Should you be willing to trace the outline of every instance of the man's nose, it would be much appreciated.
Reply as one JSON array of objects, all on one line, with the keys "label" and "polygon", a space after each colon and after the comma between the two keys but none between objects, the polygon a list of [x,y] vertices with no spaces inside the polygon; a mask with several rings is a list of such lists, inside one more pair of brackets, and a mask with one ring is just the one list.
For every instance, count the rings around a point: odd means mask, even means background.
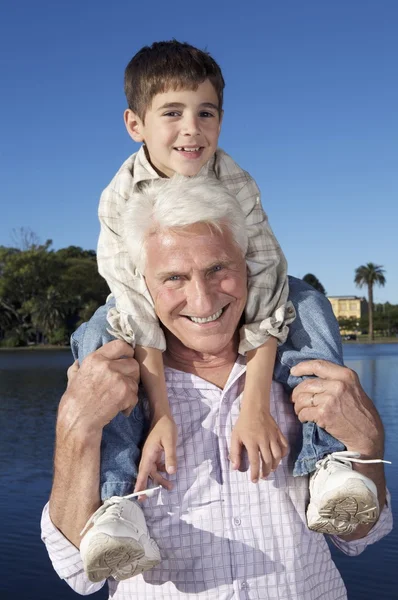
[{"label": "man's nose", "polygon": [[193,316],[204,317],[212,315],[214,311],[214,299],[210,283],[204,279],[200,278],[191,281],[188,294],[189,294],[188,303],[194,312]]}]

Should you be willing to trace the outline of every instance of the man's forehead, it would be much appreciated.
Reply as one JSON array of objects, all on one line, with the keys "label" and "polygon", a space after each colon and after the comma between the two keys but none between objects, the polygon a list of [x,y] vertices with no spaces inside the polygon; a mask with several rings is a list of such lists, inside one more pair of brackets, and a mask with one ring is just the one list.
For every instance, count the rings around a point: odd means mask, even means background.
[{"label": "man's forehead", "polygon": [[224,230],[220,231],[204,223],[199,223],[177,231],[172,229],[156,233],[147,240],[147,266],[155,272],[189,270],[193,268],[205,269],[220,263],[227,264],[237,261],[241,256],[241,252],[232,241],[229,232]]}]

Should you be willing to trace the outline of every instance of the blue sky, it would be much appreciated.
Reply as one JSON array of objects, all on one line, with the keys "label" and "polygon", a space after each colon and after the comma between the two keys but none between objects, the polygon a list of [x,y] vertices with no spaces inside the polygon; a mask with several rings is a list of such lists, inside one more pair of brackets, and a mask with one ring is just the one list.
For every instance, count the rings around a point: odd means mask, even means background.
[{"label": "blue sky", "polygon": [[57,248],[74,245],[95,249],[98,234],[97,207],[99,195],[126,157],[137,149],[124,130],[122,115],[124,109],[123,68],[139,48],[154,41],[175,38],[209,50],[222,67],[227,82],[224,121],[220,145],[256,178],[262,192],[263,205],[289,262],[289,273],[301,277],[310,271],[320,279],[330,295],[365,294],[352,283],[356,267],[370,261],[385,266],[387,285],[375,290],[375,301],[398,303],[398,80],[398,3],[394,0],[269,0],[184,3],[89,0],[15,0],[0,7],[0,196],[1,200],[0,245],[12,245],[12,229],[31,228],[43,242],[50,237]]}]

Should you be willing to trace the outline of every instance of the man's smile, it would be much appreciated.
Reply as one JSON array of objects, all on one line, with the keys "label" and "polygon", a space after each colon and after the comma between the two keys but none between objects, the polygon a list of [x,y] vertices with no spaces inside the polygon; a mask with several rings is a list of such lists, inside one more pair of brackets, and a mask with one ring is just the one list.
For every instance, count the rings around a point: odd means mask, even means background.
[{"label": "man's smile", "polygon": [[223,313],[226,307],[224,307],[215,312],[214,314],[207,317],[199,317],[187,315],[181,315],[186,317],[193,322],[201,324],[211,322],[218,320]]}]

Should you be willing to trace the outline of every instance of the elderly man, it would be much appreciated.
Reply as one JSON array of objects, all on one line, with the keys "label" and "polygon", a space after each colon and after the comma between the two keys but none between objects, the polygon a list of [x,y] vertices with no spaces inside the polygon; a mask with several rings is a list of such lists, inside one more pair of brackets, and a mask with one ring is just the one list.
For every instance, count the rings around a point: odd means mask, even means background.
[{"label": "elderly man", "polygon": [[[147,499],[142,505],[150,534],[159,546],[162,562],[151,570],[126,581],[107,580],[112,599],[199,598],[210,600],[233,598],[312,600],[340,600],[346,598],[345,586],[331,558],[324,536],[307,530],[305,512],[308,497],[308,478],[293,478],[291,455],[284,458],[276,470],[256,484],[252,483],[245,464],[233,470],[230,460],[231,431],[239,413],[245,378],[245,361],[238,353],[238,331],[247,296],[247,277],[244,253],[245,231],[238,207],[221,209],[216,184],[206,184],[210,192],[199,207],[190,197],[191,181],[179,187],[181,201],[174,212],[162,205],[154,215],[154,206],[148,207],[152,218],[149,236],[145,225],[141,237],[132,244],[138,262],[142,260],[147,285],[166,336],[165,371],[171,410],[178,428],[178,474],[168,477],[172,484]],[[43,512],[42,535],[56,571],[79,594],[91,594],[105,583],[91,583],[86,577],[79,551],[81,530],[100,504],[100,447],[103,428],[120,412],[130,413],[134,406],[146,403],[138,389],[139,375],[133,349],[122,341],[110,342],[69,370],[68,386],[61,400],[57,422],[53,485],[50,500]],[[342,442],[348,450],[356,450],[364,459],[383,456],[383,429],[376,411],[351,370],[327,362],[311,361],[295,366],[295,375],[318,375],[316,380],[308,379],[295,388],[291,402],[279,383],[272,383],[271,413],[293,448],[300,433],[300,421],[314,420]],[[355,556],[391,530],[391,512],[387,505],[383,467],[379,464],[356,464],[352,468],[366,474],[376,485],[381,513],[376,525],[361,525],[351,536],[331,538],[344,553]],[[208,219],[212,203],[218,206],[217,219]]]}]

